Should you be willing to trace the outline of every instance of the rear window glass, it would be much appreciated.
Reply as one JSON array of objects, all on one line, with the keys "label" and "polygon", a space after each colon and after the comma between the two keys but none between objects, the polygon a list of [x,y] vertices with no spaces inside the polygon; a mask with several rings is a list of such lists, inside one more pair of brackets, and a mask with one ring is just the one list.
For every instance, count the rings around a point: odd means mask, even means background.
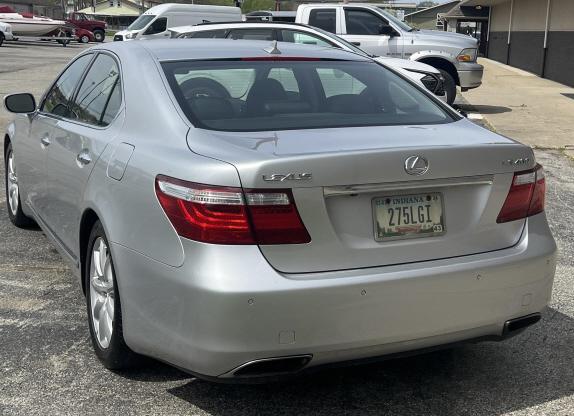
[{"label": "rear window glass", "polygon": [[453,121],[454,117],[420,90],[404,79],[374,62],[324,61],[183,61],[164,63],[163,67],[172,89],[181,107],[194,125],[207,129],[227,131],[256,131],[364,126],[440,124]]}]

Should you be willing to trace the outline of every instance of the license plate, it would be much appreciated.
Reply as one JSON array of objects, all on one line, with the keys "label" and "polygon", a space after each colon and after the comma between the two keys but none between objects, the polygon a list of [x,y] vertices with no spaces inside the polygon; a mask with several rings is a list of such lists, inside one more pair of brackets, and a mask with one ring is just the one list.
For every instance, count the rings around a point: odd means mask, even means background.
[{"label": "license plate", "polygon": [[422,193],[419,194],[386,196],[373,199],[373,209],[375,236],[376,241],[437,236],[446,233],[443,210],[442,193]]}]

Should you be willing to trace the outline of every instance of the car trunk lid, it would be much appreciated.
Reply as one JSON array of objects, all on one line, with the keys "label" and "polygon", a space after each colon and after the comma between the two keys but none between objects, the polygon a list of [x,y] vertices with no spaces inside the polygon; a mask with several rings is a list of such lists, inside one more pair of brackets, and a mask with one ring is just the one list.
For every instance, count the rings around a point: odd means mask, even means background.
[{"label": "car trunk lid", "polygon": [[[263,188],[292,189],[299,213],[311,237],[311,242],[306,244],[262,245],[260,250],[272,266],[281,272],[299,273],[381,266],[461,256],[506,248],[513,245],[519,240],[524,224],[524,219],[497,225],[496,219],[505,200],[515,171],[531,168],[535,162],[530,148],[480,128],[465,120],[442,125],[370,127],[246,133],[216,132],[192,129],[188,138],[189,147],[195,152],[231,163],[237,168],[244,189]],[[385,201],[397,201],[397,207],[412,216],[417,214],[416,199],[436,198],[433,217],[444,229],[433,229],[430,237],[424,238],[422,234],[403,239],[395,227],[382,237],[376,233],[390,224],[376,225],[389,220],[380,218]],[[428,161],[428,170],[421,175],[411,175],[405,171],[405,161],[410,157],[419,157]],[[403,220],[402,228],[411,226]]]}]

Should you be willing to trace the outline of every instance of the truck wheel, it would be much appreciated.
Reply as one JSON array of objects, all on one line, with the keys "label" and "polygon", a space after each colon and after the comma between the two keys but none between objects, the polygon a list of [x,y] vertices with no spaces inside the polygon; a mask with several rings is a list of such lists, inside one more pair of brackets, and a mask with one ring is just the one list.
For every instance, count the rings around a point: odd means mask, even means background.
[{"label": "truck wheel", "polygon": [[84,35],[79,38],[79,42],[84,44],[89,43],[89,37],[86,35]]},{"label": "truck wheel", "polygon": [[0,33],[0,47],[1,47],[4,41],[4,37],[3,33]]},{"label": "truck wheel", "polygon": [[456,98],[457,91],[456,87],[456,83],[453,77],[446,71],[440,68],[439,70],[444,79],[444,87],[447,97],[447,104],[452,105]]},{"label": "truck wheel", "polygon": [[98,42],[103,42],[105,38],[105,33],[104,31],[100,29],[97,29],[93,31],[95,41]]}]

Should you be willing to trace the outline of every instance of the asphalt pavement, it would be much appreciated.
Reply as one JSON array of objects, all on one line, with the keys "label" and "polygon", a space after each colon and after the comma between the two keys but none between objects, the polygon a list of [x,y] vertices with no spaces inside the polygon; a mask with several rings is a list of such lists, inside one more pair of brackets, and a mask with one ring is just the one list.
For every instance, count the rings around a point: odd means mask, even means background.
[{"label": "asphalt pavement", "polygon": [[[535,153],[547,172],[547,214],[560,250],[553,299],[541,322],[523,334],[501,343],[489,342],[408,358],[355,367],[328,370],[286,382],[262,385],[221,385],[198,380],[169,366],[150,360],[140,369],[122,373],[114,373],[104,369],[93,354],[89,339],[84,299],[76,280],[39,229],[21,230],[12,226],[7,216],[4,189],[0,190],[0,415],[148,415],[272,415],[287,414],[310,415],[574,415],[574,233],[574,162],[558,150],[539,150]],[[66,47],[35,45],[0,47],[0,94],[28,90],[39,95],[59,70],[82,47],[74,45]],[[2,108],[0,112],[0,130],[4,130],[9,117]],[[0,176],[4,179],[4,164],[0,162]]]}]

